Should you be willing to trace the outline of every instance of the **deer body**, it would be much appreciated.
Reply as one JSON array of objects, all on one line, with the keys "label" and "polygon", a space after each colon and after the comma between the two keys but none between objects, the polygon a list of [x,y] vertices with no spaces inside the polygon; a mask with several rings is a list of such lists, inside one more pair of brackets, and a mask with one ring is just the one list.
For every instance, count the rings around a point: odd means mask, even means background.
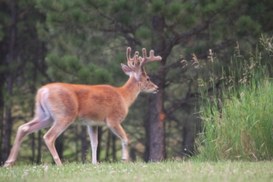
[{"label": "deer body", "polygon": [[62,83],[53,83],[45,85],[39,89],[36,96],[35,115],[31,121],[20,126],[17,132],[14,144],[12,148],[9,156],[4,166],[8,167],[15,163],[23,138],[27,135],[31,133],[46,127],[51,127],[44,136],[44,140],[57,166],[62,164],[55,147],[55,141],[60,134],[69,126],[73,123],[87,125],[91,143],[92,155],[92,163],[97,164],[98,126],[101,125],[107,125],[114,134],[121,139],[122,147],[122,160],[129,160],[128,149],[128,139],[126,134],[121,125],[122,122],[127,115],[129,108],[136,99],[140,92],[156,92],[158,88],[155,84],[151,82],[144,70],[143,65],[147,60],[150,61],[161,60],[160,56],[154,56],[152,51],[149,58],[146,55],[146,50],[143,50],[143,58],[139,56],[137,51],[134,57],[130,59],[130,48],[127,49],[127,61],[128,66],[122,64],[122,69],[129,77],[128,81],[121,87],[116,87],[108,85],[82,85]]},{"label": "deer body", "polygon": [[[129,92],[126,92],[127,83],[124,87],[113,87],[109,85],[100,85],[94,86],[82,85],[59,83],[53,83],[46,85],[39,89],[36,100],[43,105],[38,107],[49,107],[41,109],[48,109],[51,115],[46,116],[54,120],[58,115],[62,115],[69,116],[75,118],[80,118],[75,122],[85,122],[87,125],[89,120],[91,126],[93,121],[95,125],[99,125],[106,124],[106,120],[108,117],[112,117],[116,120],[121,121],[126,117],[128,110],[130,106],[135,100],[140,92],[140,89],[136,87]],[[45,116],[38,110],[36,112],[40,118]],[[127,81],[131,83],[131,80]]]}]

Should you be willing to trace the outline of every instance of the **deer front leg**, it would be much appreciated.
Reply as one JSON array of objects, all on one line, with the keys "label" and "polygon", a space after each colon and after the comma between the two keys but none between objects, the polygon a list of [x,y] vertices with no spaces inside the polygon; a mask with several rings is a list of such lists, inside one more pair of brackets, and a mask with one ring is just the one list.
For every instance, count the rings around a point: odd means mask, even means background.
[{"label": "deer front leg", "polygon": [[50,125],[50,121],[49,120],[41,121],[37,118],[35,118],[29,122],[22,125],[18,128],[18,129],[14,143],[9,155],[9,156],[4,165],[4,167],[8,167],[13,165],[15,162],[17,158],[19,152],[20,146],[25,136],[29,134],[39,130],[43,128],[47,127]]},{"label": "deer front leg", "polygon": [[126,134],[124,130],[120,124],[115,124],[117,125],[108,125],[108,126],[115,135],[121,139],[122,149],[122,160],[126,161],[130,161],[129,160],[128,145],[129,141]]},{"label": "deer front leg", "polygon": [[98,138],[98,126],[88,126],[88,132],[90,139],[91,144],[92,156],[92,164],[97,164],[97,154]]}]

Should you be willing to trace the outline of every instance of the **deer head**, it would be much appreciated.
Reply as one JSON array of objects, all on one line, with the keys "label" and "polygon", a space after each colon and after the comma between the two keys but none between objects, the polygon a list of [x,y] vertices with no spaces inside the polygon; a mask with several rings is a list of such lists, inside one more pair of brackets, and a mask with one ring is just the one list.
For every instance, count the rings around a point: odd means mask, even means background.
[{"label": "deer head", "polygon": [[139,56],[139,52],[137,51],[136,50],[133,57],[131,57],[131,47],[128,47],[126,53],[127,61],[127,65],[123,64],[121,64],[122,69],[124,72],[126,74],[137,81],[141,91],[144,92],[152,93],[156,93],[158,90],[158,86],[153,83],[150,79],[145,70],[144,65],[149,62],[160,61],[162,60],[161,56],[155,56],[153,50],[150,50],[149,57],[147,57],[147,52],[145,48],[142,49],[142,56],[144,57]]}]

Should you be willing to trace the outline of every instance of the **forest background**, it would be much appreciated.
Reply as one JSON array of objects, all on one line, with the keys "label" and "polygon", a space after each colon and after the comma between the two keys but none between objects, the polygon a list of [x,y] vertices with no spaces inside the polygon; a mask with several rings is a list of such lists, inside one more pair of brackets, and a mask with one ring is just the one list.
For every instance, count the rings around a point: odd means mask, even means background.
[{"label": "forest background", "polygon": [[[159,85],[160,91],[154,95],[141,94],[137,101],[130,110],[129,115],[123,125],[131,140],[130,151],[131,160],[158,161],[165,159],[176,159],[190,156],[199,152],[196,143],[196,139],[203,130],[203,123],[200,110],[204,97],[216,100],[219,106],[222,102],[221,93],[226,87],[231,70],[236,70],[239,64],[233,64],[234,57],[253,56],[260,50],[260,43],[272,35],[273,25],[273,2],[269,0],[206,0],[202,1],[192,0],[147,0],[133,1],[119,0],[114,1],[106,0],[75,0],[71,1],[61,0],[57,1],[53,0],[1,0],[0,5],[0,146],[0,164],[6,160],[18,126],[30,120],[34,113],[34,100],[37,89],[44,84],[51,82],[63,82],[85,84],[111,84],[119,87],[126,81],[127,77],[120,69],[120,63],[124,63],[126,47],[130,46],[135,50],[139,50],[143,47],[155,50],[156,55],[160,55],[163,59],[160,64],[152,64],[147,67],[147,71],[151,76],[152,80]],[[60,157],[67,161],[88,161],[91,157],[88,137],[84,126],[72,126],[55,142]],[[29,135],[24,142],[20,153],[20,162],[40,163],[50,157],[49,152],[43,152],[46,148],[42,140],[45,130]],[[98,157],[100,161],[117,161],[120,157],[120,149],[119,141],[105,128],[100,128],[99,135],[100,139]],[[260,63],[268,67],[268,74],[272,76],[270,68],[272,56]]]}]

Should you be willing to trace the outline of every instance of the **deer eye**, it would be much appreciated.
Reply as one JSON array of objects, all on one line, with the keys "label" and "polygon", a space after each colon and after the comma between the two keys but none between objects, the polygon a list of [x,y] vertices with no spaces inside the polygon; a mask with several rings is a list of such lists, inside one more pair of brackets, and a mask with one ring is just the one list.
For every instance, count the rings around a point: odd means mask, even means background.
[{"label": "deer eye", "polygon": [[149,76],[148,78],[146,78],[147,81],[151,81],[150,80]]}]

